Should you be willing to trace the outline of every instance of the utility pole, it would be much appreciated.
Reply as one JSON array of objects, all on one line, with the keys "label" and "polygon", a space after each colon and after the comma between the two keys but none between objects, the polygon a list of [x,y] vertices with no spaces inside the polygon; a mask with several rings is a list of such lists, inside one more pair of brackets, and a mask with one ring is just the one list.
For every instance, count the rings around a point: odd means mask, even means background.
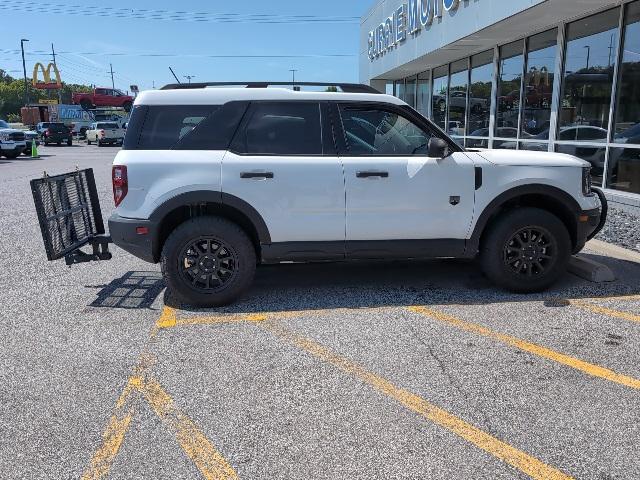
[{"label": "utility pole", "polygon": [[299,70],[295,69],[291,69],[289,70],[292,74],[292,89],[295,90],[295,73]]},{"label": "utility pole", "polygon": [[188,83],[190,84],[191,83],[191,79],[196,77],[193,75],[185,75],[184,77],[188,79]]},{"label": "utility pole", "polygon": [[[54,45],[52,42],[51,46],[52,50],[53,63],[56,70],[57,70],[56,57],[55,51],[54,49]],[[62,88],[58,89],[58,103],[61,104],[62,104]]]},{"label": "utility pole", "polygon": [[23,63],[24,83],[25,84],[24,89],[24,106],[27,106],[28,102],[28,88],[26,72],[26,66],[24,50],[24,42],[28,42],[30,40],[26,39],[21,39],[22,62]]},{"label": "utility pole", "polygon": [[112,87],[114,91],[115,89],[114,76],[113,67],[112,69],[112,65],[110,62],[110,71],[112,83]]}]

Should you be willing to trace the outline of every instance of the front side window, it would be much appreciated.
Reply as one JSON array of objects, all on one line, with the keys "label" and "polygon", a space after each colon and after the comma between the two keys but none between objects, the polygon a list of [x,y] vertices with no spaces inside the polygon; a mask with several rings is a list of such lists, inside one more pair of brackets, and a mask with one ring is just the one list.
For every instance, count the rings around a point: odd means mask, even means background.
[{"label": "front side window", "polygon": [[253,103],[247,114],[248,119],[243,129],[236,136],[233,143],[235,151],[245,154],[264,155],[319,155],[323,154],[322,145],[322,136],[319,103],[286,102],[270,103]]},{"label": "front side window", "polygon": [[359,109],[340,106],[340,112],[345,134],[345,138],[348,150],[351,155],[383,155],[400,156],[423,155],[428,151],[428,144],[433,134],[425,131],[404,117],[394,112],[378,109]]}]

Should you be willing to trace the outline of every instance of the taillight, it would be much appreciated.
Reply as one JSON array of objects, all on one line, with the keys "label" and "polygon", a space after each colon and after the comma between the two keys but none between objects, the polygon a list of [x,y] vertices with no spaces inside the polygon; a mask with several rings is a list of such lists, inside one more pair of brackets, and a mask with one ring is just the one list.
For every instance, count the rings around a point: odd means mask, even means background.
[{"label": "taillight", "polygon": [[128,192],[128,185],[127,168],[126,166],[114,165],[112,168],[112,178],[114,202],[117,208],[126,196]]},{"label": "taillight", "polygon": [[46,136],[50,136],[52,134],[52,130],[51,129],[47,129],[45,133]]},{"label": "taillight", "polygon": [[99,133],[102,138],[106,137],[105,136],[105,132],[104,130],[100,130],[100,132]]}]

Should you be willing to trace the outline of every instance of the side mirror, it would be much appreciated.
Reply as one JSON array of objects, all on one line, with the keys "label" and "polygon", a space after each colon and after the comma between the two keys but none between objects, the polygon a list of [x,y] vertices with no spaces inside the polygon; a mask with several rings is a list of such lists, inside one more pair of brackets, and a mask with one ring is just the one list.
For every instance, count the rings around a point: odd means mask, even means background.
[{"label": "side mirror", "polygon": [[448,155],[448,145],[445,141],[440,138],[436,137],[432,137],[429,141],[428,146],[428,156],[431,158],[443,158]]}]

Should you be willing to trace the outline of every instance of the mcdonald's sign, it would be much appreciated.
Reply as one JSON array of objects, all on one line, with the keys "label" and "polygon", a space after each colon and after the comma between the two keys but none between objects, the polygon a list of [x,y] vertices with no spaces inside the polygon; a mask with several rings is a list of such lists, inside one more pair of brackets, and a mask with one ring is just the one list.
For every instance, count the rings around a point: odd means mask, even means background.
[{"label": "mcdonald's sign", "polygon": [[[60,74],[55,64],[49,63],[45,70],[44,64],[37,62],[34,67],[32,79],[33,87],[37,89],[62,89],[62,84]],[[39,69],[42,72],[43,78],[42,82],[38,80],[38,73]],[[55,75],[55,82],[52,82],[51,77],[51,72],[52,68]]]}]

